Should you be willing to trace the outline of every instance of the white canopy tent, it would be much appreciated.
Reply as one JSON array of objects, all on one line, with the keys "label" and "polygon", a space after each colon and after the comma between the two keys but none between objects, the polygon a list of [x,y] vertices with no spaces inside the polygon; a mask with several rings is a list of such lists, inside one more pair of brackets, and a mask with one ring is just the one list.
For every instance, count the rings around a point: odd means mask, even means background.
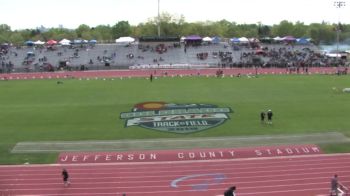
[{"label": "white canopy tent", "polygon": [[39,40],[35,42],[34,41],[34,45],[42,45],[46,43],[44,42]]},{"label": "white canopy tent", "polygon": [[117,44],[120,43],[122,44],[135,42],[135,39],[131,37],[121,37],[115,40]]},{"label": "white canopy tent", "polygon": [[61,45],[70,45],[71,43],[71,41],[67,39],[64,39],[59,42]]},{"label": "white canopy tent", "polygon": [[202,41],[207,42],[212,42],[212,38],[208,37],[204,37],[202,40]]},{"label": "white canopy tent", "polygon": [[249,42],[248,38],[244,37],[240,37],[242,38],[239,38],[240,43],[248,43]]},{"label": "white canopy tent", "polygon": [[278,36],[272,39],[275,41],[283,41],[283,38],[282,38]]},{"label": "white canopy tent", "polygon": [[255,43],[259,43],[261,41],[259,39],[255,38],[251,38],[250,37],[249,42]]},{"label": "white canopy tent", "polygon": [[180,42],[185,42],[186,37],[182,36],[180,39]]}]

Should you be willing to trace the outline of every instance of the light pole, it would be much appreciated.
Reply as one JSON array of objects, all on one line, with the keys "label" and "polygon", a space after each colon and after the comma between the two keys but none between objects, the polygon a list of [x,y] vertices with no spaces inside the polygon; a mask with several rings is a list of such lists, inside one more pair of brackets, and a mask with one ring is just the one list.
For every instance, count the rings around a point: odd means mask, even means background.
[{"label": "light pole", "polygon": [[158,0],[158,37],[160,37],[160,0]]},{"label": "light pole", "polygon": [[[338,23],[336,29],[336,39],[337,49],[337,53],[339,53],[339,41],[341,29],[340,28],[340,23],[339,12],[338,14]],[[345,1],[334,1],[334,6],[338,9],[345,7],[346,4]]]}]

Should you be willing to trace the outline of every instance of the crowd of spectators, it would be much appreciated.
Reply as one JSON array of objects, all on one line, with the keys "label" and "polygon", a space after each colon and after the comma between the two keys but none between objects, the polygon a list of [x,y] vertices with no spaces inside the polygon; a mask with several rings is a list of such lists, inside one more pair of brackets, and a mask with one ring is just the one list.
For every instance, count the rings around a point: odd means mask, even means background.
[{"label": "crowd of spectators", "polygon": [[266,46],[259,50],[255,50],[246,52],[242,52],[240,56],[239,66],[249,66],[249,65],[265,67],[275,67],[295,69],[305,69],[305,67],[324,66],[322,67],[331,66],[345,66],[346,62],[346,58],[337,58],[329,57],[323,54],[318,51],[313,50],[308,47],[302,47],[294,48],[293,46],[285,47],[272,47]]},{"label": "crowd of spectators", "polygon": [[208,52],[200,52],[202,53],[197,53],[197,55],[196,55],[198,59],[202,60],[206,60],[207,59],[209,55],[208,56]]},{"label": "crowd of spectators", "polygon": [[126,64],[126,67],[144,62],[156,64],[169,63],[167,58],[179,60],[177,63],[186,64],[203,64],[207,63],[209,66],[222,68],[233,67],[274,67],[285,68],[289,70],[298,72],[300,70],[307,71],[308,68],[314,66],[328,66],[341,67],[346,66],[347,61],[346,58],[340,58],[330,57],[320,52],[316,46],[312,45],[272,44],[262,44],[254,43],[254,45],[246,44],[231,44],[226,43],[197,45],[186,45],[177,43],[141,43],[133,45],[118,46],[114,44],[104,45],[96,45],[82,44],[66,46],[52,45],[46,46],[21,46],[1,45],[0,56],[0,72],[5,73],[21,70],[28,71],[81,70],[93,69],[97,67],[115,67],[120,64]]}]

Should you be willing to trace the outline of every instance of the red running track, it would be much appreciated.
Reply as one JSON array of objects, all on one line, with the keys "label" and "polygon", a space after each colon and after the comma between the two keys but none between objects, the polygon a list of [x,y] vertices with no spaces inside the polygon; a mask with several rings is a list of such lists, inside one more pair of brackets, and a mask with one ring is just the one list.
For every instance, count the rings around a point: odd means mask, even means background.
[{"label": "red running track", "polygon": [[[125,192],[127,196],[214,196],[221,195],[228,186],[237,185],[237,196],[318,196],[322,195],[326,196],[329,192],[331,178],[336,172],[344,185],[350,186],[350,154],[335,154],[333,155],[311,155],[288,157],[280,157],[258,158],[225,160],[166,162],[132,163],[95,164],[46,165],[0,166],[0,196],[19,195],[29,195],[33,196],[44,195],[48,196],[87,195],[121,195]],[[71,184],[68,188],[62,185],[61,170],[64,166],[71,175]]]},{"label": "red running track", "polygon": [[[26,73],[20,73],[0,74],[0,80],[8,80],[39,79],[47,79],[70,78],[72,77],[77,78],[98,78],[105,77],[103,78],[124,77],[148,77],[151,73],[155,76],[164,76],[166,72],[168,76],[193,76],[197,75],[212,76],[216,75],[218,68],[206,69],[198,69],[194,68],[192,69],[164,69],[134,70],[113,70],[91,71],[50,72]],[[285,68],[260,68],[256,70],[253,68],[225,68],[227,69],[222,69],[224,74],[227,76],[235,76],[239,74],[246,75],[244,74],[249,74],[253,75],[257,72],[259,74],[290,74]],[[337,72],[337,68],[333,67],[324,67],[322,68],[309,68],[308,74],[334,74]],[[299,74],[306,74],[301,69]]]}]

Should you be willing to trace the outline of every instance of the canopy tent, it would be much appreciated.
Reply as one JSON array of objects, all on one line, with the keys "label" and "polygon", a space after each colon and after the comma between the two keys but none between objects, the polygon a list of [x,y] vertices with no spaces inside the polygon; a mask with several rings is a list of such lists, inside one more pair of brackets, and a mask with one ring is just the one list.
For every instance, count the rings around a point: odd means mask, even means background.
[{"label": "canopy tent", "polygon": [[71,44],[71,41],[67,39],[64,39],[59,42],[61,45],[66,45],[66,46]]},{"label": "canopy tent", "polygon": [[231,37],[230,42],[235,43],[240,43],[240,42],[239,38],[234,38],[236,37],[232,38]]},{"label": "canopy tent", "polygon": [[212,38],[208,37],[204,37],[202,40],[202,41],[207,42],[212,42]]},{"label": "canopy tent", "polygon": [[182,36],[180,39],[180,42],[185,42],[186,37]]},{"label": "canopy tent", "polygon": [[244,37],[240,37],[242,38],[239,38],[240,43],[248,43],[249,42],[248,38]]},{"label": "canopy tent", "polygon": [[33,46],[34,44],[34,42],[30,40],[29,40],[25,42],[25,45],[29,46]]},{"label": "canopy tent", "polygon": [[302,37],[303,38],[296,39],[297,44],[303,44],[301,45],[309,44],[310,43],[310,39]]},{"label": "canopy tent", "polygon": [[198,35],[190,35],[186,37],[185,40],[186,45],[198,46],[202,44],[202,37],[201,37]]},{"label": "canopy tent", "polygon": [[249,42],[256,43],[260,43],[260,40],[256,38],[251,38],[250,37]]},{"label": "canopy tent", "polygon": [[297,39],[292,36],[286,36],[282,38],[283,41],[292,42],[297,41],[295,40]]},{"label": "canopy tent", "polygon": [[73,40],[72,44],[82,44],[83,42],[83,40],[81,39],[76,39],[74,40]]},{"label": "canopy tent", "polygon": [[279,42],[279,41],[283,41],[283,38],[282,38],[278,36],[274,38],[273,39],[273,40]]},{"label": "canopy tent", "polygon": [[34,41],[34,45],[42,45],[46,43],[44,42],[39,40],[35,42]]},{"label": "canopy tent", "polygon": [[57,44],[57,41],[50,39],[52,40],[47,41],[46,43],[49,45],[53,45]]},{"label": "canopy tent", "polygon": [[114,41],[117,43],[130,43],[135,42],[135,39],[131,37],[121,37],[117,39]]},{"label": "canopy tent", "polygon": [[139,43],[143,43],[148,42],[148,43],[161,42],[163,43],[168,42],[180,42],[180,37],[176,36],[140,36],[138,39]]},{"label": "canopy tent", "polygon": [[221,39],[220,37],[216,36],[214,37],[212,37],[212,43],[216,44],[220,43]]},{"label": "canopy tent", "polygon": [[260,41],[263,43],[271,43],[273,40],[273,38],[267,37],[262,37],[264,38],[260,38]]},{"label": "canopy tent", "polygon": [[202,39],[203,38],[198,35],[190,35],[186,37],[185,40],[186,41],[201,41]]}]

